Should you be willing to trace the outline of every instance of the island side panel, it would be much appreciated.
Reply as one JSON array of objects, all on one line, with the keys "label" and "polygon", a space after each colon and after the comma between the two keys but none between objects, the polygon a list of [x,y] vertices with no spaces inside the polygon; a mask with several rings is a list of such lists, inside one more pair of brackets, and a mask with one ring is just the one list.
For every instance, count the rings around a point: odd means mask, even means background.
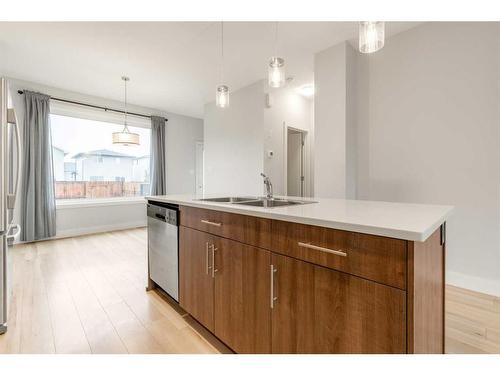
[{"label": "island side panel", "polygon": [[408,241],[408,286],[407,303],[408,307],[407,326],[408,333],[407,349],[408,353],[423,354],[435,354],[444,353],[444,301],[445,285],[444,281],[445,271],[445,244],[443,240],[444,237],[441,226],[424,242]]}]

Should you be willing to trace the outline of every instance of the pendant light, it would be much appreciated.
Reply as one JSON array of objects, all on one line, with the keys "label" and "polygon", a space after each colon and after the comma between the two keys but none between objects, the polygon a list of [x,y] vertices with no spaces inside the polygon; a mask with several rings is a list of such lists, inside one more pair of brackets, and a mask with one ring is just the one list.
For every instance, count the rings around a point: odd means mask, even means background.
[{"label": "pendant light", "polygon": [[385,40],[385,22],[373,22],[365,21],[359,23],[359,51],[362,53],[372,53],[377,51],[383,48]]},{"label": "pendant light", "polygon": [[216,106],[221,108],[225,108],[229,106],[229,87],[224,83],[224,26],[221,20],[221,63],[220,70],[221,68],[220,76],[220,80],[221,84],[216,87]]},{"label": "pendant light", "polygon": [[268,69],[268,83],[270,87],[277,88],[284,86],[286,81],[285,74],[285,61],[283,57],[278,57],[277,50],[278,28],[278,21],[275,24],[275,35],[274,52],[274,56],[270,58]]},{"label": "pendant light", "polygon": [[140,143],[139,134],[130,132],[128,128],[127,121],[127,83],[130,79],[129,77],[123,76],[121,78],[124,82],[124,92],[125,106],[124,127],[121,132],[114,132],[112,135],[112,144],[118,144],[126,146],[133,145],[139,145]]}]

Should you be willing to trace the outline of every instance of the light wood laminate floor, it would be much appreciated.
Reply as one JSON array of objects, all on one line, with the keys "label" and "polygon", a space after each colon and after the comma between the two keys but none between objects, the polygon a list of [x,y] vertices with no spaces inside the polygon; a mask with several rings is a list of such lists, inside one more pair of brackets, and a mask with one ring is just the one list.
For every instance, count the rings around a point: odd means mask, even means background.
[{"label": "light wood laminate floor", "polygon": [[[8,332],[0,337],[0,353],[211,353],[229,351],[190,318],[155,292],[145,292],[147,274],[146,229],[140,228],[64,239],[54,240],[16,246],[10,253],[12,264],[12,292]],[[446,292],[446,353],[500,353],[500,298],[490,296],[454,287],[448,286]]]},{"label": "light wood laminate floor", "polygon": [[447,353],[473,353],[477,354],[488,353],[500,354],[500,298],[448,285],[446,290],[445,321],[446,343],[445,345]]},{"label": "light wood laminate floor", "polygon": [[0,336],[0,353],[217,353],[217,349],[206,340],[168,303],[155,292],[145,292],[147,275],[146,230],[141,228],[15,246],[9,255],[12,262],[12,295],[7,333]]}]

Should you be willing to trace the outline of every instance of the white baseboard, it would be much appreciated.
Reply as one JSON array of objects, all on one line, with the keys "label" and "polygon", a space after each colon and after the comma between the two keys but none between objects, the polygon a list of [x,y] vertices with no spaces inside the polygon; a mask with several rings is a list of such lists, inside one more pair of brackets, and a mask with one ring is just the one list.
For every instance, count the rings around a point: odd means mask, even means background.
[{"label": "white baseboard", "polygon": [[[143,227],[147,227],[147,222],[144,220],[141,221],[117,224],[105,225],[91,227],[87,227],[71,229],[62,231],[58,229],[56,236],[42,240],[41,241],[79,236],[106,232],[120,230],[130,229]],[[17,241],[13,244],[20,244],[25,243],[25,241]]]},{"label": "white baseboard", "polygon": [[147,225],[146,220],[139,221],[126,223],[117,224],[103,225],[92,227],[87,227],[71,229],[61,231],[57,231],[55,238],[64,238],[83,235],[113,231],[143,227]]},{"label": "white baseboard", "polygon": [[446,283],[455,286],[471,290],[478,292],[496,296],[500,297],[500,281],[473,276],[451,271],[447,271],[446,274]]}]

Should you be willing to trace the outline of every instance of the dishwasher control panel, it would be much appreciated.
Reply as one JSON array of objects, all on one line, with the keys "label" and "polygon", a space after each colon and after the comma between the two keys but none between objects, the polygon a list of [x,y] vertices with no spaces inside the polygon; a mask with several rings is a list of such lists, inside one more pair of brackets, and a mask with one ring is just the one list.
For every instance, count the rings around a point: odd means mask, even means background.
[{"label": "dishwasher control panel", "polygon": [[178,224],[178,215],[179,211],[173,208],[163,207],[165,206],[159,206],[157,202],[147,203],[147,216],[163,221],[169,224],[177,226]]}]

